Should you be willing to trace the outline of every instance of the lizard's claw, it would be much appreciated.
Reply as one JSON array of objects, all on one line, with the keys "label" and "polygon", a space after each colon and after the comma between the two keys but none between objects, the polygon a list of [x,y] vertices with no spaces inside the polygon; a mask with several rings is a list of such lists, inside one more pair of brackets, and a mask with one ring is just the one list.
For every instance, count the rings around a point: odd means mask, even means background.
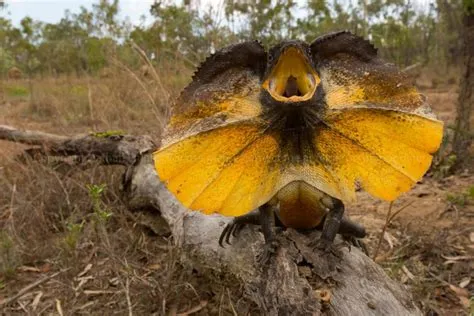
[{"label": "lizard's claw", "polygon": [[275,240],[271,240],[273,241],[266,242],[263,248],[262,252],[257,255],[257,260],[261,265],[265,265],[269,263],[274,255],[276,253],[279,246],[278,242]]},{"label": "lizard's claw", "polygon": [[319,250],[320,251],[324,252],[326,254],[331,254],[341,259],[342,255],[340,251],[341,248],[349,246],[348,243],[344,242],[340,243],[336,245],[331,241],[329,241],[325,239],[320,238],[318,239],[313,241],[309,243],[309,246],[315,251]]},{"label": "lizard's claw", "polygon": [[234,219],[229,223],[226,225],[219,238],[219,244],[221,247],[225,247],[223,243],[224,242],[230,245],[230,240],[231,236],[236,237],[237,237],[240,232],[245,226],[247,224],[238,221]]},{"label": "lizard's claw", "polygon": [[350,247],[353,246],[360,249],[365,255],[369,256],[369,253],[366,244],[359,238],[358,238],[351,236],[343,236],[343,239],[348,243],[349,249],[350,251]]}]

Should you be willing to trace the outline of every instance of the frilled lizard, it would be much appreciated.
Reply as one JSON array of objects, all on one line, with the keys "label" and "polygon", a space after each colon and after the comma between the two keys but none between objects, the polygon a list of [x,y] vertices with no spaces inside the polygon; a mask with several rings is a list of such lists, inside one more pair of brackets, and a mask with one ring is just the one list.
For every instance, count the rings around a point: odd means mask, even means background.
[{"label": "frilled lizard", "polygon": [[317,248],[329,251],[337,232],[360,237],[366,236],[364,228],[343,218],[344,203],[354,201],[357,186],[376,197],[390,202],[410,189],[426,172],[441,141],[443,124],[435,118],[424,98],[401,72],[378,57],[376,50],[368,41],[344,31],[321,36],[310,44],[300,41],[283,41],[266,52],[259,42],[245,42],[227,47],[210,56],[199,68],[176,102],[161,149],[154,154],[155,166],[160,178],[183,205],[193,210],[236,217],[223,231],[220,241],[227,240],[246,223],[261,224],[266,243],[263,258],[268,259],[275,248],[273,228],[275,220],[283,226],[299,229],[322,228],[321,238],[312,244]]}]

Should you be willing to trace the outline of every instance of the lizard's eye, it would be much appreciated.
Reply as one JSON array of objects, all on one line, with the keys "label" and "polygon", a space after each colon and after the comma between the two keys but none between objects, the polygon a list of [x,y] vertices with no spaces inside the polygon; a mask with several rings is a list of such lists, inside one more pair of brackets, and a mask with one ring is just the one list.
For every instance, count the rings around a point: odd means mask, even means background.
[{"label": "lizard's eye", "polygon": [[[320,79],[318,75],[311,65],[307,55],[298,47],[290,46],[280,55],[276,64],[262,86],[266,89],[275,100],[286,102],[301,102],[312,98]],[[271,61],[271,55],[268,60]]]}]

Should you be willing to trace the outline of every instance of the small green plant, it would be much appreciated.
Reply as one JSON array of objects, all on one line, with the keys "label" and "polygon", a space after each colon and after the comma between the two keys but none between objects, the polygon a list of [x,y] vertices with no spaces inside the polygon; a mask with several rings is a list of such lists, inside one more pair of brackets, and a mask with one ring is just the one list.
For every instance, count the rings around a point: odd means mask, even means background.
[{"label": "small green plant", "polygon": [[29,94],[29,92],[27,88],[23,86],[15,85],[11,86],[6,86],[5,89],[6,95],[10,97],[27,97]]},{"label": "small green plant", "polygon": [[92,135],[92,136],[100,138],[104,138],[112,136],[122,136],[126,134],[126,132],[121,130],[110,130],[112,131],[98,132],[93,132],[89,134]]},{"label": "small green plant", "polygon": [[469,197],[469,198],[474,200],[474,185],[470,187],[469,186],[467,193]]},{"label": "small green plant", "polygon": [[[436,178],[440,179],[445,177],[450,174],[453,167],[456,163],[457,162],[457,158],[455,154],[449,154],[448,156],[443,158],[437,166],[434,172],[435,178]],[[444,141],[447,138],[443,138]],[[447,146],[445,145],[441,144],[443,145],[441,146]]]},{"label": "small green plant", "polygon": [[64,243],[69,251],[73,251],[75,250],[81,234],[84,226],[84,221],[80,222],[82,223],[67,223],[66,227],[68,232],[64,239]]},{"label": "small green plant", "polygon": [[474,201],[474,186],[470,186],[467,190],[463,192],[453,193],[448,193],[446,197],[447,201],[458,206],[463,207],[468,204]]},{"label": "small green plant", "polygon": [[458,206],[465,206],[466,202],[465,196],[462,194],[454,194],[448,193],[446,197],[446,198],[449,202]]},{"label": "small green plant", "polygon": [[106,185],[104,184],[97,185],[93,184],[87,186],[92,203],[94,214],[94,218],[95,228],[98,235],[106,247],[110,247],[110,242],[108,236],[107,230],[105,225],[113,213],[108,210],[105,206],[101,199],[106,189]]},{"label": "small green plant", "polygon": [[399,259],[393,262],[389,263],[385,270],[386,270],[389,275],[393,278],[395,278],[399,277],[400,274],[404,265],[405,265],[405,260],[402,258]]},{"label": "small green plant", "polygon": [[13,241],[6,231],[1,230],[0,233],[0,273],[7,277],[12,276],[15,272],[16,267],[18,262]]},{"label": "small green plant", "polygon": [[70,93],[72,94],[81,96],[82,95],[87,95],[88,91],[87,86],[75,85],[71,88]]},{"label": "small green plant", "polygon": [[105,208],[104,204],[101,199],[101,198],[104,193],[106,189],[106,185],[102,184],[98,185],[93,184],[91,185],[86,185],[89,192],[89,195],[92,201],[94,214],[99,223],[105,223],[111,217],[113,213],[109,211]]}]

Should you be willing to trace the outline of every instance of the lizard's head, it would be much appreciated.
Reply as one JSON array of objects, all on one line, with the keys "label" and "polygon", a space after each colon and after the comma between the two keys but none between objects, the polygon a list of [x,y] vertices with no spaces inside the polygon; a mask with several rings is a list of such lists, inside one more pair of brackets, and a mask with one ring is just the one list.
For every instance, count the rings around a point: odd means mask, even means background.
[{"label": "lizard's head", "polygon": [[309,45],[300,41],[285,41],[271,48],[268,54],[268,60],[262,87],[269,93],[274,100],[287,103],[302,102],[312,98],[320,81],[319,76],[315,69],[311,56],[311,51]]}]

